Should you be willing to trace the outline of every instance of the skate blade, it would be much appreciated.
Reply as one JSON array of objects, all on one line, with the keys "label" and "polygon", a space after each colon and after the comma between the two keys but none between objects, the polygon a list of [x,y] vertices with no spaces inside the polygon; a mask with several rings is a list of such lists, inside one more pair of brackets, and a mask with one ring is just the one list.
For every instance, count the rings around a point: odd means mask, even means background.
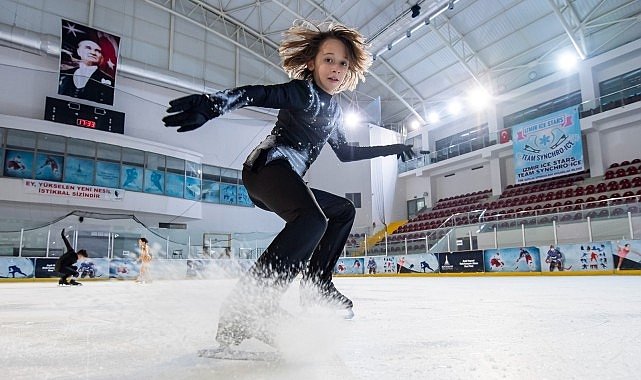
[{"label": "skate blade", "polygon": [[227,360],[263,361],[278,361],[281,357],[278,352],[264,351],[254,351],[236,350],[228,348],[216,348],[212,349],[203,349],[198,351],[198,356],[208,358]]}]

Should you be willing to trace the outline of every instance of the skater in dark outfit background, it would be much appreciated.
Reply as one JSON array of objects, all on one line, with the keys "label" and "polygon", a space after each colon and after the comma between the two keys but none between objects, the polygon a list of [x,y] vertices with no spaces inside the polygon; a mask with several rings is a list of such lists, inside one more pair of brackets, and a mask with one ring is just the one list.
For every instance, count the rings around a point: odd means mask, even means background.
[{"label": "skater in dark outfit background", "polygon": [[61,235],[67,250],[63,255],[59,257],[55,264],[55,269],[60,275],[59,285],[63,286],[70,285],[82,285],[74,279],[67,281],[69,277],[75,276],[79,276],[78,267],[74,264],[78,261],[80,257],[87,258],[88,256],[86,250],[82,249],[76,252],[71,245],[65,235],[65,231],[63,228]]},{"label": "skater in dark outfit background", "polygon": [[285,71],[294,79],[285,84],[245,86],[208,95],[191,95],[171,101],[167,116],[163,120],[167,127],[179,127],[178,132],[190,131],[200,127],[209,120],[241,107],[256,106],[279,109],[276,124],[269,136],[251,152],[244,164],[242,178],[251,199],[259,208],[276,213],[286,222],[285,226],[259,258],[229,297],[221,313],[216,340],[222,345],[237,344],[251,336],[257,337],[256,325],[277,307],[278,297],[299,272],[304,271],[301,287],[303,297],[315,295],[351,313],[352,301],[336,289],[332,281],[333,270],[349,235],[355,216],[355,207],[348,199],[307,185],[302,178],[327,142],[342,162],[354,161],[395,154],[405,160],[414,156],[411,146],[400,144],[366,147],[348,145],[342,126],[342,112],[336,94],[344,90],[353,90],[371,64],[371,57],[365,48],[363,36],[355,30],[336,24],[325,24],[317,27],[302,23],[289,29],[279,49]]}]

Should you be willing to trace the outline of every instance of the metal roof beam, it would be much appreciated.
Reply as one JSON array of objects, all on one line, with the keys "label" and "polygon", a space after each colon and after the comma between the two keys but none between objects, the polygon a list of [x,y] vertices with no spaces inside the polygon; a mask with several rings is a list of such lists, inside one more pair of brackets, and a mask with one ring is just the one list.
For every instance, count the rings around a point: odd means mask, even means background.
[{"label": "metal roof beam", "polygon": [[549,4],[575,49],[581,60],[584,60],[587,56],[585,49],[584,35],[582,30],[583,26],[574,10],[566,0],[561,1],[562,4],[557,4],[557,0],[548,0]]},{"label": "metal roof beam", "polygon": [[[430,28],[453,54],[459,62],[476,82],[482,87],[484,87],[481,81],[481,76],[488,72],[488,66],[481,60],[476,51],[472,49],[461,34],[449,21],[446,17],[447,21],[440,27],[437,26],[435,21],[429,24]],[[447,36],[444,36],[441,30],[446,28]],[[470,66],[471,62],[475,67]]]}]

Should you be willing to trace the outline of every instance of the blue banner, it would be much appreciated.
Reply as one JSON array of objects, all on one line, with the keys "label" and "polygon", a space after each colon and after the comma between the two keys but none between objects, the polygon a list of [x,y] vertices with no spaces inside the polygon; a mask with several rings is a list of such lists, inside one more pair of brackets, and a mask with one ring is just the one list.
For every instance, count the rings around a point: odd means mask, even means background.
[{"label": "blue banner", "polygon": [[512,127],[512,135],[514,156],[515,184],[523,183],[583,171],[584,167],[581,131],[577,105]]},{"label": "blue banner", "polygon": [[484,250],[484,264],[486,272],[541,272],[540,259],[540,250],[536,247],[519,247],[516,248],[488,249]]},{"label": "blue banner", "polygon": [[28,258],[8,257],[0,257],[0,278],[34,278],[34,264],[33,259]]}]

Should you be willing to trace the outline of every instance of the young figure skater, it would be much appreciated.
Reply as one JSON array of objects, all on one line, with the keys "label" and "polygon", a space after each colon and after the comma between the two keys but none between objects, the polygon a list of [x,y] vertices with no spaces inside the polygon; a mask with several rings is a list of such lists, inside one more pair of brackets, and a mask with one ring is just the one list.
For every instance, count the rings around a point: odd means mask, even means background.
[{"label": "young figure skater", "polygon": [[79,277],[78,268],[75,264],[80,258],[87,258],[88,254],[86,250],[82,249],[76,252],[71,245],[65,235],[65,229],[60,233],[67,250],[64,254],[59,257],[55,264],[55,269],[60,275],[59,286],[82,285],[73,278],[69,281],[67,281],[69,277]]},{"label": "young figure skater", "polygon": [[238,343],[253,336],[269,343],[258,325],[278,309],[277,303],[280,295],[299,272],[303,271],[301,287],[303,297],[317,296],[352,314],[352,301],[336,289],[332,281],[333,270],[348,238],[355,216],[355,207],[348,199],[307,185],[302,178],[327,142],[342,162],[396,155],[404,160],[416,156],[410,146],[402,144],[369,147],[349,146],[342,128],[342,112],[336,94],[344,90],[353,90],[371,64],[371,57],[366,50],[363,36],[357,31],[338,24],[324,24],[316,27],[306,23],[290,27],[279,49],[284,70],[294,79],[284,84],[244,86],[207,95],[195,94],[172,100],[163,121],[167,127],[179,127],[178,133],[197,129],[211,119],[245,106],[255,106],[279,109],[277,120],[269,136],[250,153],[244,164],[242,178],[251,199],[260,208],[275,213],[287,223],[229,296],[222,310],[216,339],[223,347]]},{"label": "young figure skater", "polygon": [[142,237],[138,239],[138,243],[140,250],[140,254],[139,258],[140,266],[139,274],[136,281],[138,283],[143,283],[150,282],[151,278],[149,272],[149,266],[152,259],[152,256],[149,250],[148,241],[146,238]]}]

